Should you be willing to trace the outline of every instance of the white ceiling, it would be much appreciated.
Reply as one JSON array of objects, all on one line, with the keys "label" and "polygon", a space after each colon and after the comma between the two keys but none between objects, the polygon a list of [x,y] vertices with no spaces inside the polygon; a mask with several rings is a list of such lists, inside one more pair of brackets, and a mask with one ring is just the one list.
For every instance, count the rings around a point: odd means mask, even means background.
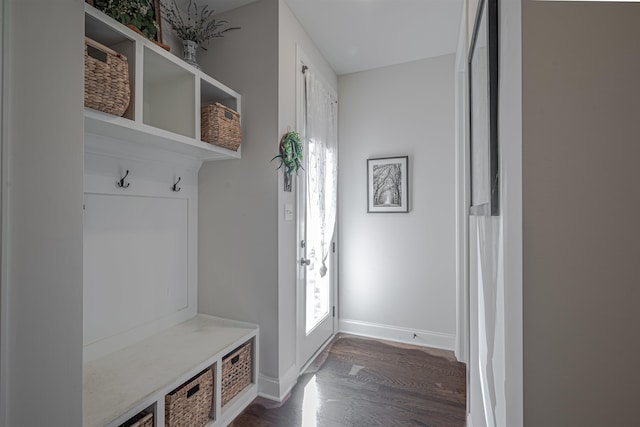
[{"label": "white ceiling", "polygon": [[[361,71],[455,52],[461,14],[462,0],[285,0],[311,38],[338,75]],[[207,3],[218,13],[244,5],[256,0],[208,0]]]},{"label": "white ceiling", "polygon": [[285,0],[329,63],[339,75],[441,55],[455,53],[461,14],[462,0]]}]

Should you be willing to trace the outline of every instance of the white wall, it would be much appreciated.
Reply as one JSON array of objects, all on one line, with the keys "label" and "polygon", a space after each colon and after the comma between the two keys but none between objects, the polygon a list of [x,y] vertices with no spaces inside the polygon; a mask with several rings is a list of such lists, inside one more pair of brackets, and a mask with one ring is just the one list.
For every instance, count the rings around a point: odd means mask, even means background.
[{"label": "white wall", "polygon": [[5,81],[3,156],[8,154],[3,177],[3,193],[7,193],[8,205],[3,206],[3,220],[7,221],[7,236],[3,235],[3,253],[7,257],[3,266],[3,337],[5,337],[6,375],[2,380],[6,395],[0,425],[13,426],[39,425],[82,426],[82,251],[83,239],[82,216],[83,192],[83,46],[84,21],[82,1],[8,0],[5,4],[4,22],[6,33],[4,49]]},{"label": "white wall", "polygon": [[[295,372],[297,378],[298,364],[306,361],[296,361],[296,274],[298,270],[297,258],[296,221],[284,221],[284,206],[287,202],[295,207],[297,191],[295,178],[291,193],[283,191],[283,173],[278,173],[278,263],[279,337],[279,366],[280,380],[286,382],[295,377],[286,372]],[[296,85],[297,77],[301,71],[297,63],[297,49],[301,50],[311,63],[310,67],[335,91],[337,91],[337,76],[310,39],[284,0],[279,0],[279,79],[278,112],[279,136],[290,130],[301,130],[297,127],[296,114],[299,103]],[[281,384],[280,397],[284,394],[292,384]],[[275,169],[276,163],[270,166]]]},{"label": "white wall", "polygon": [[456,131],[455,158],[455,195],[456,235],[456,299],[457,303],[456,336],[455,353],[458,360],[467,364],[469,360],[469,325],[468,272],[468,208],[469,180],[468,176],[467,147],[464,143],[467,137],[469,117],[466,113],[468,108],[467,95],[468,86],[467,71],[467,56],[466,58],[468,31],[467,16],[468,4],[464,1],[461,14],[455,65],[455,109],[456,113],[455,122]]},{"label": "white wall", "polygon": [[[456,327],[454,181],[454,54],[342,76],[339,77],[340,102],[339,107],[339,218],[341,230],[340,279],[340,322],[342,330],[373,334],[420,344],[453,349]],[[410,212],[406,214],[379,214],[367,213],[366,159],[396,155],[409,155],[410,195]],[[412,338],[415,331],[419,338]]]},{"label": "white wall", "polygon": [[524,378],[525,426],[621,426],[638,424],[637,400],[640,372],[635,365],[640,358],[639,314],[640,294],[638,264],[640,257],[638,214],[640,210],[639,125],[640,110],[638,77],[640,73],[640,3],[560,3],[524,1],[522,10],[523,120],[524,293]]},{"label": "white wall", "polygon": [[521,23],[521,0],[502,0],[500,4],[500,41],[499,125],[501,190],[502,219],[504,269],[502,273],[505,284],[502,297],[498,297],[498,306],[504,318],[503,324],[504,332],[503,340],[504,356],[497,361],[505,366],[500,368],[503,373],[505,406],[505,426],[520,427],[523,423],[523,306],[523,241],[522,220],[523,216],[522,197],[522,44]]},{"label": "white wall", "polygon": [[278,36],[277,32],[278,0],[262,0],[224,14],[219,17],[243,28],[211,42],[206,52],[200,52],[199,61],[204,71],[242,94],[242,119],[243,126],[242,159],[204,163],[199,174],[199,312],[258,323],[260,327],[260,371],[268,377],[278,378],[278,265],[277,174],[274,163],[269,162],[278,149]]}]

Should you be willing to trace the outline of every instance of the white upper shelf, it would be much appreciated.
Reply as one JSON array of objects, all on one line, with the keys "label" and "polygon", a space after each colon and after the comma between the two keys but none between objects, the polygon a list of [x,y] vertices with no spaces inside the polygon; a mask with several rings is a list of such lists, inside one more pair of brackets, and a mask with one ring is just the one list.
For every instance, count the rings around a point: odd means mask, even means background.
[{"label": "white upper shelf", "polygon": [[85,35],[126,56],[130,70],[131,103],[123,118],[85,107],[85,133],[116,139],[140,146],[159,149],[193,157],[203,161],[241,158],[240,148],[237,152],[201,141],[200,120],[200,107],[217,102],[241,112],[241,97],[238,93],[175,56],[91,6],[85,3]]},{"label": "white upper shelf", "polygon": [[85,108],[85,133],[103,136],[146,146],[150,148],[157,148],[185,155],[192,156],[202,161],[209,161],[241,158],[240,151],[236,152],[201,141],[148,125],[136,123],[128,119],[100,112],[89,108]]}]

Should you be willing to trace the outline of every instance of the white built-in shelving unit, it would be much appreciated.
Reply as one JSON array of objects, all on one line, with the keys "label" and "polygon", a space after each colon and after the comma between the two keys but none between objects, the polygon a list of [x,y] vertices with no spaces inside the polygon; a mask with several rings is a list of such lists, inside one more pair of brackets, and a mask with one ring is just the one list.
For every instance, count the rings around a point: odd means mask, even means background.
[{"label": "white built-in shelving unit", "polygon": [[131,92],[131,103],[122,118],[85,108],[85,133],[129,141],[133,144],[140,144],[156,146],[165,150],[192,156],[202,161],[241,158],[241,153],[203,142],[200,138],[200,107],[217,102],[237,111],[241,111],[241,95],[126,27],[89,5],[85,5],[85,35],[128,57]]},{"label": "white built-in shelving unit", "polygon": [[[224,427],[257,396],[259,337],[256,325],[209,316],[197,313],[198,170],[204,161],[239,159],[242,154],[200,141],[200,106],[218,102],[237,111],[241,111],[241,96],[236,92],[85,3],[85,35],[128,57],[131,94],[130,105],[121,118],[85,107],[84,234],[84,344],[83,425],[91,427],[117,427],[143,410],[154,413],[154,427],[165,426],[165,395],[209,367],[214,371],[214,385],[209,427]],[[252,376],[250,385],[225,405],[221,405],[222,359],[248,341],[252,344]]]}]

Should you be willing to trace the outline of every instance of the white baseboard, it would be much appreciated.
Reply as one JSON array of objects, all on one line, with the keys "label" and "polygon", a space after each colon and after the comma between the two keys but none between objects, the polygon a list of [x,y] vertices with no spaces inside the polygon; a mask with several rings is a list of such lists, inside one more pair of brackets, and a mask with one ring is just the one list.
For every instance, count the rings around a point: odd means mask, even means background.
[{"label": "white baseboard", "polygon": [[299,373],[295,365],[294,365],[288,369],[282,377],[278,378],[273,378],[260,374],[258,380],[258,395],[261,397],[278,402],[281,402],[285,399],[297,382]]},{"label": "white baseboard", "polygon": [[275,378],[259,374],[258,379],[258,396],[260,396],[270,400],[279,401],[279,380]]},{"label": "white baseboard", "polygon": [[348,319],[340,319],[339,324],[339,328],[340,332],[356,335],[415,345],[435,348],[449,350],[453,351],[455,347],[455,335],[436,332],[371,323]]}]

